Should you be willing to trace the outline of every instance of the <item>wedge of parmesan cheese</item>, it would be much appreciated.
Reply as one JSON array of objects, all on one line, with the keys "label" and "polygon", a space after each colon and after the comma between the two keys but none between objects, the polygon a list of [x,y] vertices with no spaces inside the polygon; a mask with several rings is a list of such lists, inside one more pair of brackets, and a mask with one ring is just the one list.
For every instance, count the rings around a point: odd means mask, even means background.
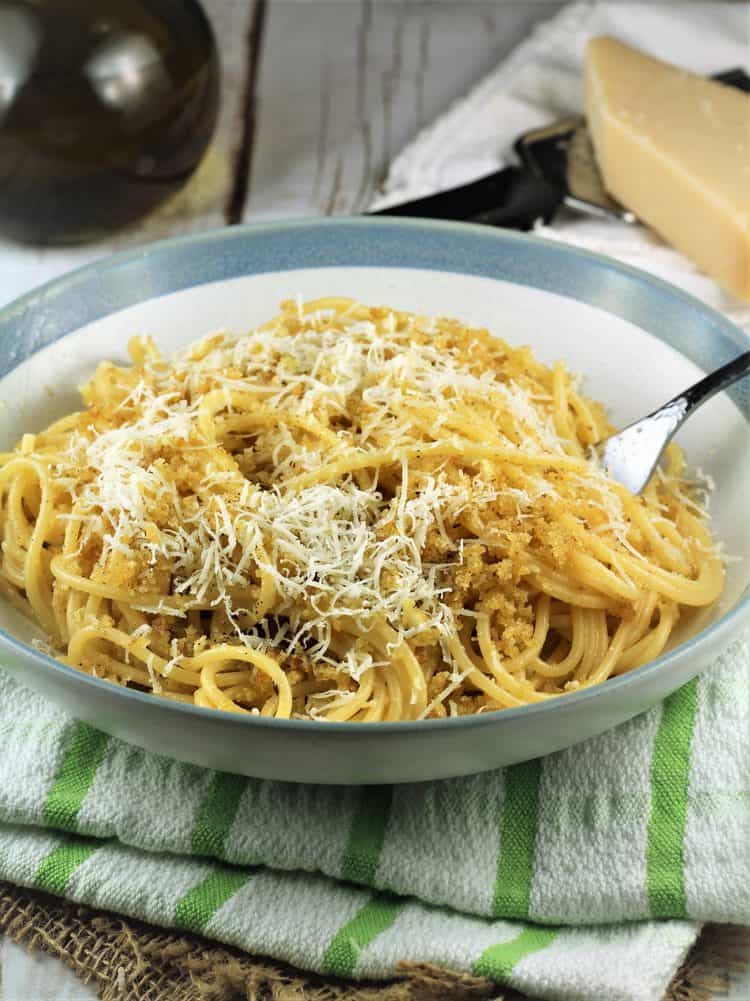
[{"label": "wedge of parmesan cheese", "polygon": [[684,71],[606,36],[588,42],[585,69],[585,102],[587,118],[597,160],[606,188],[613,196],[724,287],[741,298],[750,300],[750,96],[736,89]]}]

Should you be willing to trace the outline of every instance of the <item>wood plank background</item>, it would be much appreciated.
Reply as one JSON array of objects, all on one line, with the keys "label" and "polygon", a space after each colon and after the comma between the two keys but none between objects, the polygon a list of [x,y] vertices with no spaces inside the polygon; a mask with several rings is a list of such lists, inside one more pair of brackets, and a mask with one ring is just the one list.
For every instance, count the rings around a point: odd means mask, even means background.
[{"label": "wood plank background", "polygon": [[394,154],[511,51],[538,21],[554,15],[561,3],[470,0],[458,3],[396,0],[206,0],[224,62],[223,109],[215,146],[229,165],[223,185],[217,188],[211,214],[215,221],[237,222],[291,216],[355,213],[367,207],[383,181]]}]

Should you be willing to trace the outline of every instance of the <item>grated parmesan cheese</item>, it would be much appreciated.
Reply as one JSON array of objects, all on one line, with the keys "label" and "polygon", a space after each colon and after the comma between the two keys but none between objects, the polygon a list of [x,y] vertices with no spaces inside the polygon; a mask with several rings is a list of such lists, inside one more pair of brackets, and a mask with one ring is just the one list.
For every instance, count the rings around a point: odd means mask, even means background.
[{"label": "grated parmesan cheese", "polygon": [[[531,637],[526,579],[537,565],[527,554],[535,545],[550,565],[561,568],[570,550],[548,513],[561,504],[576,520],[629,555],[643,560],[623,504],[590,446],[584,472],[557,476],[552,468],[460,460],[463,446],[491,443],[513,455],[567,457],[566,445],[556,431],[553,394],[527,372],[529,357],[489,338],[473,343],[460,325],[388,311],[342,314],[324,307],[308,313],[298,297],[278,322],[240,337],[214,332],[165,363],[148,338],[133,344],[133,369],[102,365],[82,393],[90,408],[78,417],[66,451],[53,467],[55,480],[70,502],[59,521],[75,540],[75,572],[129,593],[131,608],[151,618],[131,630],[130,653],[166,634],[161,672],[167,678],[205,643],[228,641],[289,658],[301,655],[334,685],[308,694],[308,714],[324,714],[327,701],[348,697],[344,685],[389,662],[375,657],[364,637],[379,631],[388,656],[404,641],[440,650],[450,679],[423,712],[462,712],[466,672],[453,663],[446,641],[488,601],[487,612],[508,625],[497,640],[513,652]],[[673,477],[660,471],[661,481],[687,507],[700,507]],[[457,460],[429,455],[436,442],[456,444]],[[154,691],[161,685],[151,654],[144,661]],[[363,467],[336,474],[336,462],[353,458]],[[36,455],[37,440],[30,434],[21,443],[23,454]],[[368,467],[368,455],[385,453],[398,458]],[[632,580],[615,561],[611,569],[630,586]],[[334,472],[315,483],[316,473],[329,468]]]}]

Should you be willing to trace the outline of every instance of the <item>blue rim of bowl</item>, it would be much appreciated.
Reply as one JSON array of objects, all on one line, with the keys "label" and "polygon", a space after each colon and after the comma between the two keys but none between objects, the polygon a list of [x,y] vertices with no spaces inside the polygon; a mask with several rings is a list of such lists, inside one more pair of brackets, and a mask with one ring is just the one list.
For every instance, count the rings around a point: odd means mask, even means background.
[{"label": "blue rim of bowl", "polygon": [[[341,266],[421,268],[504,280],[574,298],[634,323],[704,368],[720,365],[750,347],[750,337],[704,303],[668,283],[608,257],[565,244],[507,230],[497,230],[473,224],[411,219],[349,217],[299,219],[226,228],[159,241],[137,250],[116,254],[53,279],[0,309],[0,337],[38,305],[74,289],[89,279],[133,265],[146,265],[171,253],[228,241],[288,235],[294,232],[323,233],[375,230],[411,238],[421,235],[448,237],[448,243],[486,243],[491,250],[507,244],[522,254],[522,247],[537,248],[532,253],[564,267],[566,260],[579,261],[603,278],[603,295],[573,286],[572,295],[542,273],[543,281],[522,280],[492,273],[490,265],[467,267],[465,258],[455,266],[452,258],[428,265],[419,252],[430,249],[412,245],[415,256],[399,261],[395,245],[387,248],[387,259],[379,260],[369,247],[368,261],[360,264],[349,255],[333,264],[319,259],[260,268],[234,275],[209,274],[202,280],[164,288],[151,285],[142,299],[114,303],[95,315],[86,316],[38,347],[37,351],[92,321],[151,298],[242,275]],[[429,720],[378,722],[377,733],[427,733],[435,730],[481,728],[521,715],[531,719],[561,708],[570,709],[624,690],[700,648],[721,643],[735,633],[743,618],[750,613],[750,589],[726,614],[693,637],[649,663],[593,687],[545,701],[485,714]],[[155,699],[153,695],[94,678],[60,662],[0,629],[0,644],[80,684],[154,708],[210,719],[220,719],[238,726],[314,734],[371,735],[372,727],[360,724],[252,716]],[[632,300],[626,308],[628,285],[664,300],[681,304],[695,321],[702,335],[685,345],[682,334],[675,336],[668,325],[660,331],[633,318]],[[743,393],[731,394],[746,419],[750,421],[750,407]],[[606,276],[618,277],[620,287],[607,288]],[[615,294],[608,302],[606,292]]]}]

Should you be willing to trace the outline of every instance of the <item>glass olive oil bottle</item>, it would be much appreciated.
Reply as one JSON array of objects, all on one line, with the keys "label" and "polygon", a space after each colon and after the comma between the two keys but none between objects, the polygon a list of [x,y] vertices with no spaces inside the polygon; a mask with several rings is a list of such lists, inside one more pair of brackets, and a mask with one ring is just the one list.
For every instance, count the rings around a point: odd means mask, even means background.
[{"label": "glass olive oil bottle", "polygon": [[218,107],[218,59],[210,25],[196,0],[0,0],[0,235],[31,243],[70,243],[96,239],[142,216],[179,188],[196,168],[211,138]]}]

